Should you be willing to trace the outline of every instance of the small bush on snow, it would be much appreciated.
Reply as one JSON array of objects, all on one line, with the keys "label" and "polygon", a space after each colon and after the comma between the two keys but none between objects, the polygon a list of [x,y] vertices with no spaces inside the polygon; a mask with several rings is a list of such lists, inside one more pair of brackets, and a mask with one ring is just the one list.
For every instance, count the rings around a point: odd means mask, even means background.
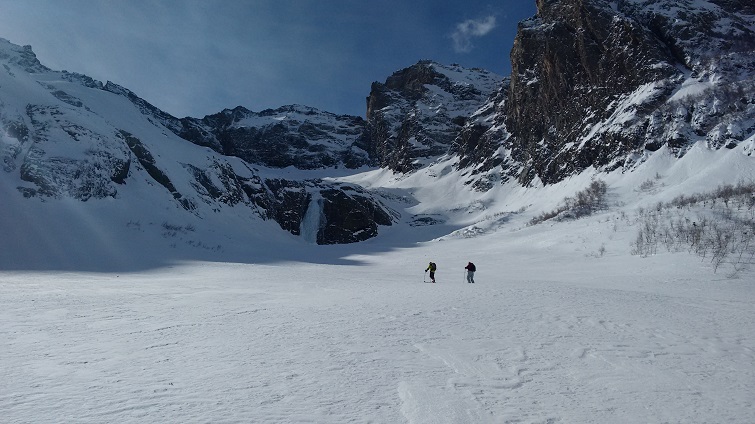
[{"label": "small bush on snow", "polygon": [[594,180],[589,186],[580,192],[576,193],[574,197],[568,197],[564,199],[561,206],[549,212],[545,212],[538,216],[530,220],[529,225],[535,225],[554,218],[559,221],[570,219],[576,219],[593,214],[596,210],[606,209],[606,202],[607,184],[601,180]]},{"label": "small bush on snow", "polygon": [[633,244],[632,254],[645,256],[655,254],[660,245],[671,251],[687,250],[705,259],[710,259],[716,272],[722,264],[727,262],[733,265],[735,273],[748,264],[752,264],[755,257],[755,183],[740,183],[736,186],[722,185],[711,193],[688,196],[679,196],[668,203],[660,203],[654,208],[638,209],[639,227],[637,236]]}]

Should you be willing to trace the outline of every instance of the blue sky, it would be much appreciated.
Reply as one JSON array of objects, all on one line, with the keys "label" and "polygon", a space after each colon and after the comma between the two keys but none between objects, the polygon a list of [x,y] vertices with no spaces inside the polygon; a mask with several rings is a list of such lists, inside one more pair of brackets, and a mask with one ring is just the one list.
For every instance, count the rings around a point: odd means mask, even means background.
[{"label": "blue sky", "polygon": [[43,64],[53,69],[80,72],[102,81],[110,80],[130,89],[143,98],[173,115],[200,117],[240,105],[256,111],[296,103],[315,107],[331,112],[364,116],[366,99],[373,81],[383,81],[394,72],[426,58],[446,64],[457,63],[467,67],[481,67],[502,75],[510,74],[509,55],[518,22],[535,14],[534,0],[467,0],[463,1],[403,0],[368,1],[354,0],[185,0],[137,0],[117,1],[95,0],[0,0],[0,37],[21,45],[30,44]]}]

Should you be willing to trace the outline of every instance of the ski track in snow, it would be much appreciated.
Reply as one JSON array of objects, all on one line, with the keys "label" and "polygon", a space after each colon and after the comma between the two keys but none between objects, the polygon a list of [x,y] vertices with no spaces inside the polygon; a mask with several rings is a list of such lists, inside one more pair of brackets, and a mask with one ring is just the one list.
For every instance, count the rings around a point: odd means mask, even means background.
[{"label": "ski track in snow", "polygon": [[[290,266],[210,265],[176,267],[168,272],[125,275],[0,273],[0,357],[0,411],[8,423],[45,422],[366,422],[457,423],[754,422],[755,318],[751,300],[709,295],[716,288],[696,287],[699,293],[673,297],[662,291],[629,290],[618,284],[597,288],[552,281],[493,280],[482,271],[475,286],[443,279],[443,267],[436,285],[409,282],[387,264],[401,259],[393,257],[365,280],[365,268],[294,264]],[[689,282],[666,281],[663,285],[681,288]]]}]

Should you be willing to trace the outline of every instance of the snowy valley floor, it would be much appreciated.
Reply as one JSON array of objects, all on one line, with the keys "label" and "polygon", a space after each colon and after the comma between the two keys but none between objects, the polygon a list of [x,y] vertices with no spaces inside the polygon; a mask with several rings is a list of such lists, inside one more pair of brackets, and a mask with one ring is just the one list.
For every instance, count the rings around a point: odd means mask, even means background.
[{"label": "snowy valley floor", "polygon": [[[75,422],[79,423],[138,422],[286,423],[290,422],[459,423],[736,423],[755,422],[755,274],[749,269],[730,279],[693,255],[661,253],[647,258],[628,255],[631,232],[591,239],[610,228],[596,219],[559,225],[560,230],[525,229],[465,239],[449,239],[377,254],[349,256],[350,266],[320,263],[232,264],[193,262],[141,273],[124,274],[0,272],[0,414],[6,423]],[[439,264],[438,284],[423,284],[423,269],[431,258]],[[471,259],[479,266],[475,285],[464,283],[463,267]],[[605,255],[596,254],[602,243]]]}]

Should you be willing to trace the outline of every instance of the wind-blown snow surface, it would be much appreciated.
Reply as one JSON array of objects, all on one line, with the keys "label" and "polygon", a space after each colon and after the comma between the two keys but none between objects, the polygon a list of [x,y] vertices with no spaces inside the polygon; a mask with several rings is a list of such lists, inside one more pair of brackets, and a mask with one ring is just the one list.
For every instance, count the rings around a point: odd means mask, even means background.
[{"label": "wind-blown snow surface", "polygon": [[[720,184],[755,180],[755,167],[743,148],[713,152],[698,144],[680,160],[660,150],[631,174],[602,175],[612,197],[608,210],[578,221],[526,226],[528,219],[589,184],[590,174],[554,186],[524,189],[506,185],[481,195],[464,189],[449,163],[440,162],[404,179],[379,170],[344,178],[376,190],[413,197],[403,212],[440,221],[422,228],[399,225],[382,229],[378,239],[348,246],[315,246],[273,227],[258,226],[263,242],[231,255],[239,246],[226,244],[215,260],[196,261],[182,241],[173,246],[175,262],[147,260],[161,251],[159,236],[152,243],[132,247],[133,256],[147,265],[111,272],[67,271],[24,271],[23,263],[0,274],[0,417],[8,423],[69,422],[185,422],[576,423],[755,422],[755,271],[714,270],[709,261],[684,253],[660,253],[645,258],[629,254],[638,229],[630,218],[634,210],[678,195],[708,191]],[[93,228],[86,236],[105,235],[126,244],[137,237],[122,226]],[[66,227],[72,220],[52,214],[54,201],[24,212],[46,214],[45,228]],[[437,284],[423,284],[424,270],[430,259],[438,263]],[[465,283],[463,268],[470,259],[478,266],[475,285]],[[198,227],[187,236],[210,244],[211,234]],[[651,177],[658,190],[636,190]],[[92,215],[101,205],[77,206]],[[238,228],[237,222],[217,232]]]},{"label": "wind-blown snow surface", "polygon": [[[575,222],[551,234],[535,230],[512,234],[500,234],[481,240],[451,240],[379,255],[353,255],[359,266],[289,263],[258,265],[192,263],[150,272],[124,275],[102,274],[1,273],[0,315],[3,341],[0,405],[5,422],[365,422],[457,423],[484,422],[753,422],[755,391],[755,318],[752,280],[717,277],[691,255],[661,255],[646,259],[610,253],[619,246],[609,245],[607,257],[594,258],[590,239],[608,230],[608,224]],[[430,257],[439,263],[438,284],[422,284],[424,261]],[[479,265],[475,285],[463,283],[463,267],[468,257]]]}]

